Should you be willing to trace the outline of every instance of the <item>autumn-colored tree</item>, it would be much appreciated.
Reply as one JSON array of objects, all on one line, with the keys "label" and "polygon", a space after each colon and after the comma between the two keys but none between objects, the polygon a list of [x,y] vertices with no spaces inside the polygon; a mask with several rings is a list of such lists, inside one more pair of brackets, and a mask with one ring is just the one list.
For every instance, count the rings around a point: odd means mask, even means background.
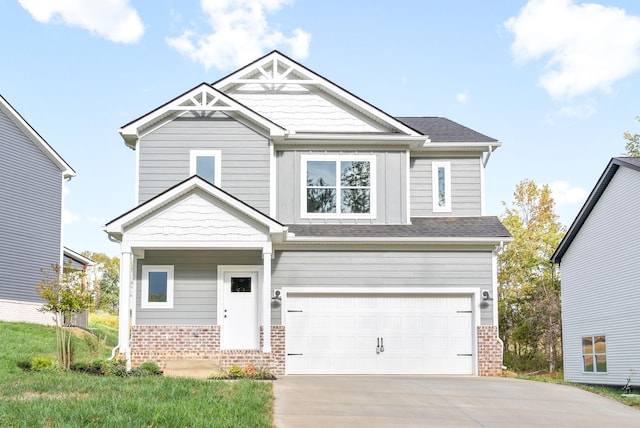
[{"label": "autumn-colored tree", "polygon": [[88,278],[90,284],[94,290],[94,309],[98,310],[103,310],[113,314],[118,314],[119,292],[119,280],[120,262],[118,257],[111,257],[103,253],[87,251],[83,251],[82,255],[91,259],[96,263],[93,270],[92,277]]},{"label": "autumn-colored tree", "polygon": [[[636,133],[632,134],[628,131],[624,133],[624,137],[627,141],[625,148],[626,148],[626,155],[630,157],[640,157],[640,134]],[[636,120],[640,121],[640,116],[636,116]]]},{"label": "autumn-colored tree", "polygon": [[538,186],[531,180],[523,180],[516,187],[513,201],[508,206],[504,201],[505,213],[500,219],[515,239],[498,252],[499,271],[498,275],[499,289],[499,319],[500,333],[505,345],[505,363],[516,369],[542,369],[542,365],[548,365],[549,371],[554,371],[557,363],[561,358],[561,329],[560,284],[556,269],[549,260],[566,231],[554,211],[554,202],[548,185]]},{"label": "autumn-colored tree", "polygon": [[44,312],[49,312],[53,314],[56,331],[57,354],[60,365],[64,370],[69,370],[73,358],[71,337],[72,333],[70,328],[75,316],[89,309],[92,303],[92,293],[90,289],[84,286],[83,278],[86,273],[68,267],[64,269],[55,263],[50,270],[42,269],[45,278],[35,287],[39,294],[45,302],[40,310]]}]

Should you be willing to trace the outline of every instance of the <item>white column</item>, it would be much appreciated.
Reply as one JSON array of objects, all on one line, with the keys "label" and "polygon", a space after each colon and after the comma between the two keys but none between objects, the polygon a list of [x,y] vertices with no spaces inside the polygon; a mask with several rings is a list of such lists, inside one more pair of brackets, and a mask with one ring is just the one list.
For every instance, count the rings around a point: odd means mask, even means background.
[{"label": "white column", "polygon": [[129,353],[130,330],[130,295],[131,273],[131,250],[123,247],[120,260],[119,297],[119,352],[127,354]]},{"label": "white column", "polygon": [[263,345],[262,352],[267,353],[271,353],[271,340],[270,336],[271,330],[271,258],[272,254],[270,249],[268,250],[264,249],[263,252],[263,268],[262,301],[262,318],[263,332]]}]

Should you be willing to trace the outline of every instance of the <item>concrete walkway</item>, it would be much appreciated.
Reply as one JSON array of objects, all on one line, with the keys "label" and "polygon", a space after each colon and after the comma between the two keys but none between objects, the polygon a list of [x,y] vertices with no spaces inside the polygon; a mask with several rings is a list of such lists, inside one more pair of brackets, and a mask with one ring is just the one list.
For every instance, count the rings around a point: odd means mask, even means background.
[{"label": "concrete walkway", "polygon": [[274,423],[277,428],[340,427],[531,427],[640,427],[640,410],[576,388],[560,385],[504,378],[417,376],[284,376],[274,382]]}]

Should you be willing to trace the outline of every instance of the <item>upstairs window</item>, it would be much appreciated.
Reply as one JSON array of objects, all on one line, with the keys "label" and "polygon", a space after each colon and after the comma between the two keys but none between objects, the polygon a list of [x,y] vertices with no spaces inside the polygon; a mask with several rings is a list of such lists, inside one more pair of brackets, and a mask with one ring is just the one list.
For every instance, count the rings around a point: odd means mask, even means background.
[{"label": "upstairs window", "polygon": [[432,165],[433,200],[433,212],[451,212],[451,185],[450,162],[433,162]]},{"label": "upstairs window", "polygon": [[334,217],[375,218],[375,155],[340,155],[338,156],[302,156],[302,172],[304,183],[302,187],[303,191],[301,212],[303,217],[311,218],[316,217]]},{"label": "upstairs window", "polygon": [[602,335],[600,336],[592,336],[582,337],[583,371],[587,373],[607,373],[606,348],[606,337]]},{"label": "upstairs window", "polygon": [[142,268],[141,295],[141,308],[173,308],[173,291],[174,287],[173,272],[173,266],[169,265],[165,266],[151,265],[144,265]]},{"label": "upstairs window", "polygon": [[190,150],[190,176],[197,175],[203,179],[217,186],[220,186],[221,180],[221,152],[218,150]]}]

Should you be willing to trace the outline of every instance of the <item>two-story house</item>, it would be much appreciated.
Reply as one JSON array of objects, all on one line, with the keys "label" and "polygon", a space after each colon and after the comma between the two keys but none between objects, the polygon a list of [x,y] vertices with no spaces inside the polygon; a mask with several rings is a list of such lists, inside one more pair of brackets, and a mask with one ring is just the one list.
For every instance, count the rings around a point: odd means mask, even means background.
[{"label": "two-story house", "polygon": [[44,277],[41,270],[51,268],[52,264],[63,265],[63,229],[62,218],[63,196],[63,182],[77,175],[69,165],[45,140],[6,99],[0,95],[0,321],[21,321],[48,324],[53,322],[52,314],[40,312],[43,302],[35,288]]},{"label": "two-story house", "polygon": [[224,367],[233,364],[267,366],[277,374],[349,373],[500,374],[503,348],[498,338],[496,248],[512,238],[496,217],[483,215],[484,170],[490,155],[501,143],[447,119],[435,117],[393,117],[275,50],[212,84],[203,83],[120,128],[120,133],[137,158],[136,191],[138,205],[105,225],[108,234],[121,242],[120,350],[134,366],[145,360],[213,359]]}]

